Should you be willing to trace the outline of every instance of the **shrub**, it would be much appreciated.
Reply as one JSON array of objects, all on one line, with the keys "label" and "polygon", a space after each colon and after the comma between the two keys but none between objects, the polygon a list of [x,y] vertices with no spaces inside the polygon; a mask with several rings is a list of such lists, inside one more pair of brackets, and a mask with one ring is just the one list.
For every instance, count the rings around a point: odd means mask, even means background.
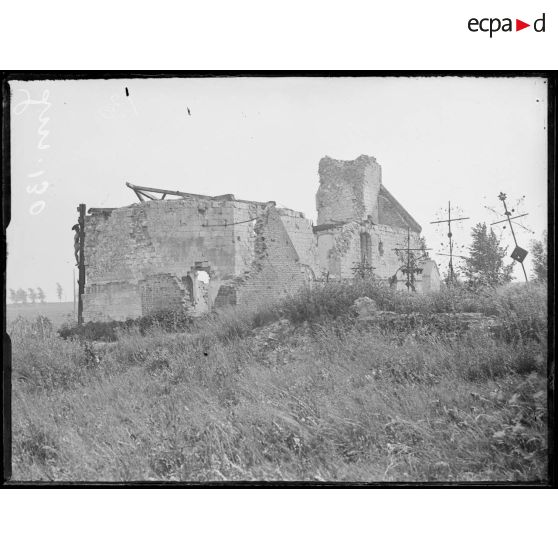
[{"label": "shrub", "polygon": [[393,292],[382,283],[376,280],[362,280],[358,279],[351,281],[337,281],[320,284],[302,290],[297,294],[288,298],[281,304],[280,315],[295,323],[301,323],[305,321],[318,321],[325,318],[332,319],[349,314],[351,306],[357,298],[368,296],[377,303],[379,309],[390,310],[393,306]]},{"label": "shrub", "polygon": [[59,329],[58,333],[63,339],[78,338],[93,341],[104,341],[109,342],[117,340],[119,331],[136,329],[143,334],[153,328],[159,328],[164,331],[170,333],[174,332],[187,331],[193,324],[193,318],[181,309],[168,309],[157,311],[141,317],[124,321],[94,322],[87,322],[79,326],[75,324],[65,324]]}]

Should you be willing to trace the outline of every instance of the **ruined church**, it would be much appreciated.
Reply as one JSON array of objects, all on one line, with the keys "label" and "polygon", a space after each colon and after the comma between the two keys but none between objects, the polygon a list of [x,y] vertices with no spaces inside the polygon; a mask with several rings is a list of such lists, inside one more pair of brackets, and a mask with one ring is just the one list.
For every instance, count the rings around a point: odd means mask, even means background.
[{"label": "ruined church", "polygon": [[241,200],[230,194],[213,197],[127,184],[140,200],[136,204],[119,208],[91,208],[84,220],[83,264],[84,270],[83,321],[119,320],[138,317],[161,309],[183,308],[194,316],[228,305],[254,307],[278,300],[316,282],[350,279],[360,270],[367,270],[397,289],[411,289],[421,292],[439,289],[440,280],[436,264],[423,252],[413,272],[413,284],[409,286],[408,255],[421,253],[421,227],[382,184],[381,167],[373,157],[362,155],[353,161],[343,161],[325,157],[319,162],[319,188],[316,195],[317,221],[316,226],[299,211],[277,207],[276,203]]}]

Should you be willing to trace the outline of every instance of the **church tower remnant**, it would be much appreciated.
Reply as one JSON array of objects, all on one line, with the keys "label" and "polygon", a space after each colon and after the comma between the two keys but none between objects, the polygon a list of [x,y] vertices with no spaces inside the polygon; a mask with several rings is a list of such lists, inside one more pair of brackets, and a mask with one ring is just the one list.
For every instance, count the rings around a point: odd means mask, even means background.
[{"label": "church tower remnant", "polygon": [[[328,157],[322,158],[319,164],[319,187],[316,197],[318,220],[314,230],[317,239],[320,271],[330,279],[345,279],[353,277],[357,268],[371,270],[378,278],[391,279],[396,288],[404,288],[399,251],[409,241],[411,250],[419,250],[421,246],[421,227],[382,183],[381,167],[373,156],[361,155],[354,160],[338,160]],[[417,289],[423,291],[439,289],[435,263],[430,260],[425,260],[427,270],[422,281],[417,281]]]}]

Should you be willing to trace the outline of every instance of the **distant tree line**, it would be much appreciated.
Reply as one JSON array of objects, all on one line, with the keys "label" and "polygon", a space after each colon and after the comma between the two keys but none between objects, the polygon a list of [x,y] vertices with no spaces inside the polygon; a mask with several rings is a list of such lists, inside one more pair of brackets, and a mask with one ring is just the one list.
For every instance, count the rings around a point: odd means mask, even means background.
[{"label": "distant tree line", "polygon": [[[9,289],[9,293],[10,299],[13,304],[28,304],[29,302],[33,304],[37,302],[42,303],[46,301],[45,293],[41,287],[37,287],[36,289],[30,288],[26,290],[22,288],[16,289]],[[56,283],[56,289],[58,300],[62,302],[63,289],[60,283]]]}]

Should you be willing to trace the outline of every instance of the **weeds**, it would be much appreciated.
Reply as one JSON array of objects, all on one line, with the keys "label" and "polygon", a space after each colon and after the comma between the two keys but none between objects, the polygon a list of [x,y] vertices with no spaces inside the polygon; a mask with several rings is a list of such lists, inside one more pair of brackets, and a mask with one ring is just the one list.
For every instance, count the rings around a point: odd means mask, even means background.
[{"label": "weeds", "polygon": [[141,332],[142,334],[148,332],[155,327],[167,332],[187,331],[193,323],[193,318],[184,311],[180,310],[161,310],[136,319],[129,319],[125,321],[97,322],[90,322],[80,325],[73,323],[67,323],[62,325],[59,330],[59,335],[64,339],[78,338],[93,341],[97,341],[112,342],[117,340],[119,332],[130,330],[136,330]]},{"label": "weeds", "polygon": [[[381,481],[544,481],[546,477],[546,351],[544,291],[535,286],[512,287],[489,295],[454,291],[411,297],[370,283],[354,282],[345,289],[332,283],[289,299],[285,304],[253,313],[238,309],[208,316],[172,333],[158,323],[142,328],[136,325],[115,330],[115,340],[98,360],[98,349],[88,341],[59,337],[47,327],[20,322],[10,330],[13,347],[13,436],[14,478],[22,480],[160,480],[205,481],[242,480]],[[505,319],[506,334],[495,335],[486,329],[460,332],[458,337],[445,336],[439,327],[427,327],[430,320],[445,320],[448,308],[478,311]],[[379,308],[399,312],[402,320],[415,320],[413,327],[365,329],[351,317],[350,306],[361,295],[375,299]],[[418,322],[427,329],[416,336]]]}]

